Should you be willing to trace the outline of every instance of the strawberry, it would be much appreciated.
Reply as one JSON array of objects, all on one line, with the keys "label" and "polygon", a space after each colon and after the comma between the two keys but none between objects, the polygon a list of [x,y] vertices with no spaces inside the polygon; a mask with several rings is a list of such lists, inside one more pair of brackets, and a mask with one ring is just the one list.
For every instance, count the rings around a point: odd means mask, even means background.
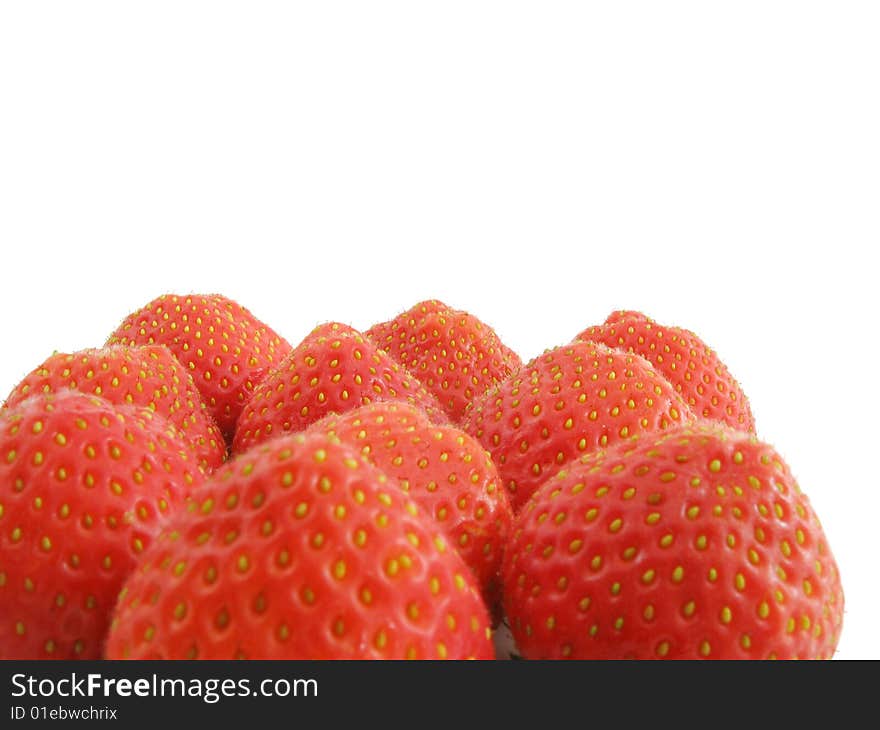
[{"label": "strawberry", "polygon": [[599,344],[578,342],[545,352],[476,401],[465,417],[462,428],[477,438],[492,455],[516,511],[523,505],[535,489],[569,460],[647,431],[664,429],[692,416],[688,407],[664,378],[655,374],[646,360],[634,354],[613,350]]},{"label": "strawberry", "polygon": [[223,437],[206,408],[188,373],[166,347],[158,345],[135,347],[117,345],[98,349],[89,349],[70,354],[56,353],[31,372],[15,387],[3,406],[8,408],[37,393],[53,393],[65,387],[100,396],[114,404],[132,404],[148,408],[166,418],[182,432],[182,437],[191,443],[196,456],[203,468],[210,470],[222,463],[225,457],[226,447]]},{"label": "strawberry", "polygon": [[341,413],[375,401],[401,400],[409,402],[426,410],[434,420],[443,421],[445,416],[437,401],[405,370],[354,329],[342,324],[333,322],[318,326],[286,357],[279,367],[260,383],[241,414],[233,444],[233,452],[239,454],[271,437],[303,430],[330,412]]},{"label": "strawberry", "polygon": [[575,462],[545,483],[518,516],[503,567],[505,606],[518,647],[527,658],[703,658],[734,659],[831,657],[839,638],[844,604],[838,569],[817,518],[780,455],[750,434],[706,423],[690,428],[680,427],[655,436],[645,436]]},{"label": "strawberry", "polygon": [[177,438],[178,430],[148,409],[112,404],[98,397],[61,389],[53,395],[38,394],[0,412],[0,659],[98,658],[119,588],[175,504],[182,502],[185,492],[203,481],[202,471],[188,458],[188,445]]},{"label": "strawberry", "polygon": [[419,658],[493,658],[487,613],[465,564],[437,533],[434,521],[420,512],[383,472],[359,458],[356,451],[323,433],[286,435],[272,440],[221,467],[155,543],[123,589],[107,643],[107,658],[262,658],[266,659]]},{"label": "strawberry", "polygon": [[520,367],[522,363],[518,355],[503,344],[491,328],[469,313],[451,308],[438,300],[427,300],[419,303],[394,319],[375,325],[366,332],[367,336],[399,363],[410,370],[439,400],[452,422],[459,422],[470,403]]},{"label": "strawberry", "polygon": [[492,600],[495,596],[503,545],[506,541],[512,516],[505,492],[501,486],[495,466],[479,442],[455,427],[432,424],[423,411],[409,404],[397,402],[380,402],[355,409],[340,416],[332,413],[308,429],[331,434],[359,451],[363,457],[397,480],[413,501],[441,524],[451,544],[455,546],[476,577],[487,599]]},{"label": "strawberry", "polygon": [[715,353],[696,334],[684,329],[659,325],[638,311],[614,311],[602,325],[589,327],[577,336],[577,340],[596,342],[638,354],[650,361],[655,369],[666,378],[689,405],[694,414],[705,419],[721,421],[734,428],[754,432],[755,427],[748,400],[737,382]]},{"label": "strawberry", "polygon": [[227,440],[231,439],[239,413],[254,387],[291,349],[287,342],[245,308],[224,296],[216,295],[162,295],[128,316],[109,338],[107,344],[125,344],[130,345],[165,344],[189,371],[208,408]]}]

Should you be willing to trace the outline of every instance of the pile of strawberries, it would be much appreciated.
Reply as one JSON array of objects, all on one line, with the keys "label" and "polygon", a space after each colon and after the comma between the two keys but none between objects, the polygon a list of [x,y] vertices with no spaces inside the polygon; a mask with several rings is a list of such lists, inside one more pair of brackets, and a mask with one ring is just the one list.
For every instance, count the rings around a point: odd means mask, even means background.
[{"label": "pile of strawberries", "polygon": [[660,325],[636,312],[621,311],[525,364],[477,317],[430,300],[363,333],[341,323],[321,324],[295,348],[242,306],[220,295],[166,296],[127,317],[101,348],[51,356],[14,388],[0,411],[0,658],[346,658],[489,659],[515,652],[526,658],[829,658],[838,643],[844,606],[838,570],[816,516],[780,454],[757,438],[747,398],[715,353],[690,331]]}]

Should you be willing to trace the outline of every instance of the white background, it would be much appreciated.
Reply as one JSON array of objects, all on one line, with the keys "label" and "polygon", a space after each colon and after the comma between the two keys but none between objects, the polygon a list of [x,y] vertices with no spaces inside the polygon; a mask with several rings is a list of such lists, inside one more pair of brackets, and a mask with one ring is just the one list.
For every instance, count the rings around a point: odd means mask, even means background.
[{"label": "white background", "polygon": [[432,296],[484,318],[525,359],[565,341],[617,308],[639,308],[663,323],[687,326],[716,348],[750,397],[760,435],[784,454],[821,517],[843,574],[847,608],[839,658],[880,658],[878,558],[880,397],[878,393],[878,268],[874,258],[880,233],[880,10],[875,2],[518,2],[195,3],[191,2],[7,2],[0,9],[0,384],[3,394],[52,351],[98,345],[126,314],[162,292],[220,292],[237,299],[295,344],[318,322],[335,319],[364,328]]}]

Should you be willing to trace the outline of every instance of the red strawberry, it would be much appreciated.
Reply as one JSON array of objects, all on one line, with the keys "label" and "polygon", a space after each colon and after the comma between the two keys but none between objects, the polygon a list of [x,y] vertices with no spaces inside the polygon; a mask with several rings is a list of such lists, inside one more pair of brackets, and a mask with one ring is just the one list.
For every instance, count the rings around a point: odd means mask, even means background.
[{"label": "red strawberry", "polygon": [[436,533],[436,523],[418,510],[380,470],[357,457],[357,452],[324,433],[279,437],[221,467],[157,542],[124,587],[107,644],[107,658],[271,658],[275,659],[390,658],[493,658],[487,613],[466,566]]},{"label": "red strawberry", "polygon": [[452,309],[438,300],[422,301],[397,318],[375,325],[365,334],[403,366],[409,369],[440,402],[453,422],[459,422],[470,403],[520,367],[522,363],[518,355],[503,344],[491,328],[470,313]]},{"label": "red strawberry", "polygon": [[645,437],[575,462],[541,487],[516,519],[514,535],[504,561],[505,606],[519,648],[527,658],[830,658],[840,636],[844,599],[837,568],[815,514],[779,454],[752,436],[721,426],[672,429],[659,437]]},{"label": "red strawberry", "polygon": [[36,395],[0,413],[0,659],[98,658],[119,589],[174,504],[181,501],[185,492],[202,481],[202,472],[187,458],[187,446],[170,423],[146,409],[112,405],[103,399],[63,389],[52,395]]},{"label": "red strawberry", "polygon": [[455,427],[434,425],[420,409],[405,403],[384,402],[364,406],[339,416],[332,414],[312,426],[308,430],[333,434],[343,442],[359,450],[362,456],[396,479],[414,502],[439,522],[448,538],[473,572],[488,599],[494,599],[503,546],[506,541],[512,516],[505,492],[501,486],[495,466],[479,442]]},{"label": "red strawberry", "polygon": [[689,409],[666,380],[653,372],[648,362],[636,355],[621,352],[591,343],[579,342],[548,351],[528,363],[514,376],[504,381],[475,402],[462,424],[463,429],[474,436],[490,451],[516,511],[525,502],[536,488],[569,460],[644,432],[667,428],[691,416]]},{"label": "red strawberry", "polygon": [[166,418],[182,432],[183,438],[191,443],[196,457],[205,469],[210,470],[222,463],[225,457],[226,445],[218,428],[209,414],[188,373],[166,347],[157,345],[136,347],[116,346],[85,350],[70,354],[54,354],[29,374],[14,389],[3,407],[12,407],[35,393],[51,393],[67,388],[100,396],[114,404],[130,404],[146,407]]},{"label": "red strawberry", "polygon": [[588,328],[577,336],[577,340],[598,342],[643,356],[670,382],[689,405],[693,413],[706,419],[717,420],[739,429],[754,432],[755,428],[748,400],[738,384],[715,353],[696,334],[684,329],[659,325],[639,312],[629,311],[614,311],[602,325]]},{"label": "red strawberry", "polygon": [[244,307],[221,295],[162,295],[127,317],[108,340],[108,344],[126,344],[130,345],[165,344],[190,372],[210,411],[227,440],[231,439],[239,413],[254,387],[291,349],[289,344]]},{"label": "red strawberry", "polygon": [[326,323],[314,329],[256,389],[241,415],[233,444],[233,452],[239,454],[271,437],[303,430],[330,412],[341,413],[375,401],[402,400],[423,408],[437,421],[446,419],[436,400],[406,371],[353,328],[339,323]]}]

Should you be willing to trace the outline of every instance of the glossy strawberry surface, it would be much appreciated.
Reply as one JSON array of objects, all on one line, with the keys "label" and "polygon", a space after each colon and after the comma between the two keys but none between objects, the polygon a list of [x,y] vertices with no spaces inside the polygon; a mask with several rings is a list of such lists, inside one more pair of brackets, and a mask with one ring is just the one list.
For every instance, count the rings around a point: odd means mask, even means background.
[{"label": "glossy strawberry surface", "polygon": [[837,647],[845,604],[838,569],[815,513],[779,453],[753,436],[721,426],[704,425],[671,430],[658,437],[648,435],[575,462],[541,486],[518,516],[503,566],[506,611],[518,648],[526,658],[667,659],[829,658]]},{"label": "glossy strawberry surface", "polygon": [[333,437],[314,433],[276,438],[238,458],[217,471],[144,557],[124,588],[107,644],[107,658],[271,658],[278,659],[415,658],[493,658],[487,611],[467,567],[446,542],[432,518],[420,512],[401,489],[382,472]]},{"label": "glossy strawberry surface", "polygon": [[327,323],[317,327],[289,354],[274,372],[258,385],[240,417],[232,448],[237,455],[272,437],[302,430],[329,413],[342,413],[373,402],[402,401],[420,407],[435,421],[444,422],[446,416],[436,399],[409,373],[355,329],[339,323]]},{"label": "glossy strawberry surface", "polygon": [[460,421],[469,405],[477,398],[520,367],[522,363],[518,355],[504,344],[492,328],[470,313],[452,308],[437,300],[424,300],[392,320],[375,325],[366,332],[367,336],[399,363],[410,370],[439,401],[453,423]]},{"label": "glossy strawberry surface", "polygon": [[206,407],[188,372],[165,346],[157,345],[134,346],[115,345],[97,349],[89,349],[71,353],[57,353],[48,358],[24,378],[11,392],[3,407],[12,407],[34,394],[53,393],[65,388],[99,396],[112,403],[143,406],[166,418],[181,431],[181,435],[190,443],[200,464],[209,471],[223,462],[227,447],[222,435]]},{"label": "glossy strawberry surface", "polygon": [[748,399],[716,352],[710,348],[694,333],[682,328],[660,325],[640,312],[630,311],[614,311],[606,320],[604,324],[588,328],[579,334],[576,339],[597,342],[640,355],[648,360],[657,371],[665,377],[688,404],[695,415],[705,419],[716,420],[738,429],[754,432],[755,426]]},{"label": "glossy strawberry surface", "polygon": [[333,434],[397,481],[410,498],[439,523],[451,544],[461,555],[473,572],[488,599],[497,589],[496,581],[504,545],[508,536],[512,513],[495,467],[487,452],[475,439],[454,426],[432,424],[423,411],[407,403],[383,402],[361,407],[341,415],[331,414],[308,429]]},{"label": "glossy strawberry surface", "polygon": [[0,659],[48,659],[99,658],[119,588],[164,522],[190,489],[201,483],[203,475],[173,426],[147,409],[112,404],[98,397],[61,389],[53,395],[38,394],[0,412]]},{"label": "glossy strawberry surface", "polygon": [[219,294],[201,295],[168,295],[158,297],[128,316],[109,337],[108,344],[125,344],[129,345],[162,344],[167,346],[190,373],[208,408],[226,438],[231,438],[240,411],[256,385],[290,350],[289,343],[237,302]]},{"label": "glossy strawberry surface", "polygon": [[608,348],[600,344],[578,342],[545,352],[476,401],[462,424],[463,429],[477,438],[492,455],[515,510],[522,506],[537,487],[572,459],[642,433],[664,429],[692,417],[689,409],[666,380],[655,373],[648,362],[637,355]]}]

